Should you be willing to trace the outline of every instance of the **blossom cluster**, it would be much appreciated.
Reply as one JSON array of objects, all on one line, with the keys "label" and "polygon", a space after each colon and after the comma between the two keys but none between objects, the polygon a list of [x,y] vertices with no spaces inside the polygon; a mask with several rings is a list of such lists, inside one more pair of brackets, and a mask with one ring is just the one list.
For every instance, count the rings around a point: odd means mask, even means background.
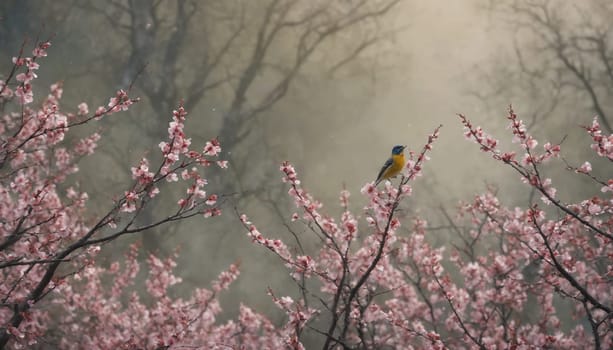
[{"label": "blossom cluster", "polygon": [[[135,280],[140,268],[138,260],[138,245],[132,245],[124,261],[123,268],[116,262],[109,267],[89,266],[79,275],[80,284],[64,284],[55,290],[54,304],[63,309],[59,327],[55,330],[58,343],[61,348],[70,349],[90,348],[95,349],[128,349],[186,347],[221,349],[241,346],[246,349],[256,349],[259,344],[281,345],[281,335],[276,333],[269,320],[246,307],[242,307],[237,321],[218,322],[217,318],[221,311],[218,294],[227,289],[239,274],[238,265],[233,264],[213,281],[211,289],[195,289],[187,300],[169,298],[169,289],[182,281],[173,272],[176,266],[173,258],[161,259],[153,255],[147,257],[148,275],[145,281],[149,302],[139,293]],[[105,281],[111,280],[111,288]]]}]

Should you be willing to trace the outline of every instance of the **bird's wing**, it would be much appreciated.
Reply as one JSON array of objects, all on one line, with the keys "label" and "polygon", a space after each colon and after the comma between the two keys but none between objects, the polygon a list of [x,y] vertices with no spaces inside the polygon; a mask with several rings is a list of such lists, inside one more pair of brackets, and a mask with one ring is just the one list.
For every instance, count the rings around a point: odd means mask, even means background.
[{"label": "bird's wing", "polygon": [[375,186],[376,185],[381,181],[384,174],[387,169],[391,167],[393,163],[393,159],[391,158],[389,158],[384,164],[381,169],[379,173],[375,182]]}]

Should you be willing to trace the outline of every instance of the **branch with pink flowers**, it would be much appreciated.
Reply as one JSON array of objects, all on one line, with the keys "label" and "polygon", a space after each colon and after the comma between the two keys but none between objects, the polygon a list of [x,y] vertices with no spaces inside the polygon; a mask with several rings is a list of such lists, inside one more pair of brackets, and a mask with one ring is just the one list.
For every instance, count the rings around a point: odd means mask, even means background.
[{"label": "branch with pink flowers", "polygon": [[[579,214],[570,209],[555,198],[556,190],[551,183],[551,179],[542,179],[539,170],[539,165],[559,156],[561,145],[544,144],[544,153],[537,155],[533,155],[533,149],[539,144],[532,136],[528,134],[522,121],[518,119],[512,108],[510,106],[508,118],[514,135],[513,141],[520,144],[525,152],[521,161],[516,160],[516,152],[502,152],[497,147],[498,141],[489,135],[486,135],[480,127],[475,128],[467,118],[460,114],[459,116],[466,130],[465,136],[480,145],[482,151],[492,154],[493,158],[509,165],[521,175],[524,180],[541,193],[546,200],[552,203],[557,207],[593,231],[613,241],[613,234],[600,229],[585,219]],[[613,136],[603,138],[596,117],[591,127],[585,127],[596,143],[592,145],[592,149],[596,150],[599,156],[613,159]],[[602,188],[602,192],[613,191],[613,181]],[[586,171],[590,165],[588,163],[583,170]]]},{"label": "branch with pink flowers", "polygon": [[[308,329],[325,336],[323,347],[327,349],[340,345],[347,348],[351,337],[361,331],[356,326],[354,318],[356,312],[364,313],[370,302],[377,293],[372,293],[366,288],[369,279],[382,260],[392,251],[388,241],[396,239],[395,234],[401,223],[394,215],[401,201],[412,193],[408,182],[420,175],[423,163],[428,159],[426,155],[439,135],[440,126],[434,130],[420,154],[411,153],[405,172],[396,189],[387,182],[385,191],[378,191],[372,183],[366,185],[361,191],[369,198],[368,209],[366,213],[369,224],[376,232],[361,241],[358,235],[358,223],[355,216],[347,210],[349,193],[345,191],[341,192],[340,198],[344,211],[338,224],[330,217],[320,212],[322,205],[303,188],[294,167],[285,161],[280,168],[284,175],[282,180],[290,185],[289,193],[302,215],[293,214],[292,221],[300,219],[311,228],[321,244],[317,259],[307,255],[293,257],[287,245],[280,240],[265,238],[245,216],[241,214],[241,220],[247,229],[252,240],[270,250],[280,258],[288,268],[302,293],[301,307],[314,304],[308,300],[313,298],[316,304],[321,304],[323,308],[316,315],[321,318],[323,313],[329,317],[329,324],[324,330],[308,325]],[[329,300],[311,290],[306,291],[304,279],[316,276],[323,285],[322,290],[329,295]],[[285,341],[294,345],[299,332]],[[314,317],[316,313],[310,312],[309,318]],[[361,339],[366,342],[365,335],[361,334]]]},{"label": "branch with pink flowers", "polygon": [[[209,141],[200,152],[191,148],[191,141],[183,131],[187,113],[181,105],[174,113],[168,129],[168,140],[160,143],[162,162],[152,172],[145,157],[132,170],[133,183],[91,227],[86,223],[92,220],[86,216],[87,194],[79,191],[67,181],[67,176],[78,171],[78,163],[81,158],[94,153],[101,136],[97,132],[70,145],[64,141],[66,134],[76,127],[99,120],[112,114],[126,110],[139,99],[130,98],[127,91],[120,90],[108,103],[90,114],[87,104],[81,102],[76,113],[61,111],[60,102],[63,92],[61,84],[52,84],[50,94],[37,107],[33,107],[34,97],[31,85],[34,81],[41,57],[45,57],[50,43],[40,43],[35,46],[32,57],[24,57],[22,53],[13,60],[13,68],[0,88],[0,103],[6,113],[0,128],[0,207],[2,219],[0,230],[0,272],[4,280],[0,291],[0,347],[15,337],[33,341],[42,328],[28,332],[21,331],[37,323],[37,317],[44,317],[45,312],[32,311],[33,307],[64,281],[66,277],[58,276],[59,268],[80,270],[90,262],[99,250],[99,246],[127,234],[139,233],[160,225],[200,215],[206,217],[219,216],[218,195],[205,192],[207,181],[203,174],[204,169],[213,164],[225,169],[227,162],[216,159],[222,148],[216,139]],[[179,200],[176,211],[143,225],[136,225],[137,219],[150,202],[156,200],[162,181],[177,183],[185,188],[185,196]],[[17,88],[11,89],[13,79],[17,81]],[[59,190],[60,185],[68,190]]]}]

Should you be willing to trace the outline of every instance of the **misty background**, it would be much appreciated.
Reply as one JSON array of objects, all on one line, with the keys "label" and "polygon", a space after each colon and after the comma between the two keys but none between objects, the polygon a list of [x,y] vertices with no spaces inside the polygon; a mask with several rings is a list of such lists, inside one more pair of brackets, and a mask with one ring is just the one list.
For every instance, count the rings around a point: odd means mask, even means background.
[{"label": "misty background", "polygon": [[[172,111],[183,99],[188,112],[186,132],[196,146],[218,136],[230,168],[221,172],[210,167],[208,192],[223,195],[222,217],[209,219],[195,218],[111,243],[99,260],[102,265],[124,254],[126,246],[135,240],[143,241],[143,250],[168,255],[179,249],[177,273],[185,281],[175,292],[183,296],[196,286],[205,286],[232,262],[241,261],[241,275],[222,299],[225,313],[232,316],[241,301],[262,312],[275,315],[265,288],[270,287],[285,295],[297,292],[282,264],[265,249],[252,245],[235,213],[246,213],[265,236],[284,239],[291,247],[293,239],[286,225],[299,233],[306,229],[289,220],[294,209],[277,167],[286,159],[296,166],[305,188],[322,201],[330,214],[339,215],[338,194],[344,187],[352,193],[351,206],[358,214],[365,203],[359,189],[374,178],[393,145],[403,144],[418,152],[435,126],[445,125],[421,177],[414,184],[414,196],[402,207],[406,220],[419,213],[435,226],[444,223],[441,208],[453,212],[458,200],[470,200],[489,185],[496,185],[504,205],[526,205],[530,194],[516,174],[493,161],[465,138],[456,113],[461,113],[502,140],[502,147],[512,147],[505,117],[510,103],[540,141],[563,142],[563,151],[569,163],[579,166],[589,152],[589,140],[578,126],[589,124],[596,113],[610,122],[613,57],[610,20],[613,9],[606,1],[590,0],[576,6],[567,1],[405,0],[377,0],[295,1],[261,0],[162,1],[140,0],[42,2],[6,0],[0,4],[0,68],[6,73],[23,40],[52,39],[49,56],[42,60],[37,89],[63,80],[63,109],[73,111],[80,102],[87,102],[91,110],[106,103],[116,90],[134,84],[130,95],[142,99],[128,111],[80,129],[72,138],[97,130],[103,134],[97,154],[84,160],[75,178],[89,195],[92,215],[111,206],[114,193],[122,193],[131,178],[130,168],[146,155],[155,164],[159,142],[164,139]],[[558,164],[548,169],[564,202],[586,196],[586,183]],[[177,205],[172,193],[147,213],[151,218]],[[431,240],[439,246],[453,239],[447,231],[432,232]]]}]

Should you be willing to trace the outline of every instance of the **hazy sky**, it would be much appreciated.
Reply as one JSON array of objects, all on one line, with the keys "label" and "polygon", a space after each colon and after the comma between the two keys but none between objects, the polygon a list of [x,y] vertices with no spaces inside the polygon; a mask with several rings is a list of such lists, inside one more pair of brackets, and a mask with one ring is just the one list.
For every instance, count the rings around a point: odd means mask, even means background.
[{"label": "hazy sky", "polygon": [[[394,144],[406,144],[414,151],[421,147],[434,127],[443,124],[440,140],[433,151],[431,163],[426,166],[425,173],[429,177],[426,181],[437,191],[429,194],[434,203],[423,203],[428,205],[447,200],[464,198],[484,188],[483,178],[490,177],[490,182],[502,179],[498,176],[505,173],[505,169],[490,170],[493,166],[474,144],[464,140],[462,128],[455,113],[464,113],[479,123],[491,118],[488,123],[502,129],[506,124],[504,117],[507,106],[501,104],[499,115],[487,116],[478,101],[466,94],[475,82],[473,71],[477,66],[487,64],[496,51],[505,47],[502,26],[492,27],[488,12],[478,6],[484,0],[442,1],[419,0],[405,3],[395,20],[408,26],[397,35],[396,44],[398,58],[393,74],[380,73],[375,90],[366,96],[365,109],[361,111],[360,123],[346,124],[330,132],[320,145],[309,145],[312,149],[306,183],[317,192],[323,193],[333,199],[343,183],[354,193],[367,181],[372,180]],[[480,172],[486,170],[485,176],[475,176]],[[349,83],[342,89],[351,88]],[[420,179],[415,186],[420,187]],[[323,178],[331,181],[318,181]]]}]

